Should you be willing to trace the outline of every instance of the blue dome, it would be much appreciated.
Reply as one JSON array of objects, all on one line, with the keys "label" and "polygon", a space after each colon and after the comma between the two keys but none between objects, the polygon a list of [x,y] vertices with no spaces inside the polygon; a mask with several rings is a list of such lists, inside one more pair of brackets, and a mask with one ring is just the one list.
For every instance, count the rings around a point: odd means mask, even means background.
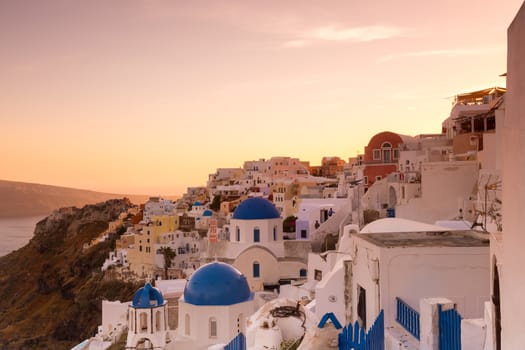
[{"label": "blue dome", "polygon": [[233,214],[233,219],[249,220],[270,219],[280,218],[280,214],[274,205],[269,201],[263,198],[254,197],[245,200],[236,208]]},{"label": "blue dome", "polygon": [[211,210],[205,210],[202,215],[204,217],[211,217],[213,213],[212,212]]},{"label": "blue dome", "polygon": [[161,292],[156,288],[152,287],[151,283],[146,283],[144,287],[141,288],[134,294],[132,302],[132,307],[137,308],[148,308],[160,306],[164,304],[164,299]]},{"label": "blue dome", "polygon": [[197,202],[194,202],[193,206],[202,206],[202,203],[199,201],[195,201]]},{"label": "blue dome", "polygon": [[236,304],[253,299],[253,293],[251,293],[245,276],[235,268],[228,264],[220,262],[212,262],[201,267],[194,272],[185,286],[184,295],[185,302],[195,305],[217,305],[224,306]]}]

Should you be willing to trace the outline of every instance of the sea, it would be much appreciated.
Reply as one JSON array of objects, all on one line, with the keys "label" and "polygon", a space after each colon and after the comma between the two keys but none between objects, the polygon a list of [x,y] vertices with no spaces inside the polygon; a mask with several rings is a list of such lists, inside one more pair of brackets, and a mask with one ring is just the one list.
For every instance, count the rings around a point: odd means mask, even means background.
[{"label": "sea", "polygon": [[36,216],[32,217],[12,218],[0,218],[0,256],[3,256],[26,245],[33,236],[36,223],[43,219],[46,216]]}]

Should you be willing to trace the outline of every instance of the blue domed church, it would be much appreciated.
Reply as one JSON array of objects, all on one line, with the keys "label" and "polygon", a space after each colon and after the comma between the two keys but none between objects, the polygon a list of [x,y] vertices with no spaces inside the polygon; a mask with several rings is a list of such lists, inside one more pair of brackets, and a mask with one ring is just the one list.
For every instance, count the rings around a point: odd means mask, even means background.
[{"label": "blue domed church", "polygon": [[259,291],[268,286],[274,286],[284,279],[298,279],[307,270],[306,261],[308,249],[304,249],[306,242],[283,242],[282,219],[279,212],[272,202],[266,199],[258,197],[253,197],[245,200],[236,208],[228,226],[229,240],[210,244],[208,258],[215,258],[232,265],[246,276],[247,282],[251,291]]},{"label": "blue domed church", "polygon": [[245,276],[231,265],[221,262],[212,262],[201,267],[193,273],[186,285],[183,296],[179,301],[179,334],[189,339],[194,346],[190,347],[196,349],[213,344],[227,343],[241,332],[245,333],[246,320],[255,310],[254,296],[249,287]]},{"label": "blue domed church", "polygon": [[126,349],[162,349],[166,350],[177,349],[207,349],[212,345],[228,343],[240,333],[246,333],[246,320],[255,310],[254,294],[250,290],[245,276],[231,265],[221,262],[213,262],[202,266],[194,272],[186,284],[183,295],[179,300],[178,321],[178,327],[175,331],[168,329],[167,315],[168,309],[161,292],[148,283],[136,292],[128,311],[128,333]]},{"label": "blue domed church", "polygon": [[126,345],[126,349],[135,349],[140,347],[144,348],[165,349],[168,340],[168,326],[167,303],[158,289],[153,287],[147,282],[144,287],[140,288],[135,294],[128,310],[128,335]]}]

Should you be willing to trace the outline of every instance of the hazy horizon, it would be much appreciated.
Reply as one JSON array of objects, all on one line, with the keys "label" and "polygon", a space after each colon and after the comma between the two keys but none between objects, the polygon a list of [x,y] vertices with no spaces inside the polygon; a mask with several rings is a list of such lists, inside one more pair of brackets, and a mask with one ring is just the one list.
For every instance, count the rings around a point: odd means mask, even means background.
[{"label": "hazy horizon", "polygon": [[338,156],[345,160],[361,152],[372,135],[385,130],[411,135],[440,132],[455,94],[495,86],[505,86],[506,58],[506,31],[523,1],[447,1],[431,2],[403,0],[397,2],[301,1],[268,1],[262,3],[239,1],[212,2],[149,0],[71,2],[64,0],[20,1],[0,1],[0,120],[3,134],[0,139],[1,179],[91,190],[105,193],[181,195],[188,186],[203,186],[217,167],[242,167],[243,161],[286,155],[320,165],[322,156]]},{"label": "hazy horizon", "polygon": [[100,191],[95,189],[87,188],[76,187],[66,186],[59,184],[55,184],[36,182],[31,182],[14,180],[12,179],[0,178],[0,181],[17,182],[25,183],[35,185],[49,186],[54,187],[58,187],[75,190],[90,191],[94,192],[107,194],[124,195],[148,196],[156,196],[160,195],[165,198],[172,197],[178,197],[183,195],[181,194],[159,193],[124,193]]}]

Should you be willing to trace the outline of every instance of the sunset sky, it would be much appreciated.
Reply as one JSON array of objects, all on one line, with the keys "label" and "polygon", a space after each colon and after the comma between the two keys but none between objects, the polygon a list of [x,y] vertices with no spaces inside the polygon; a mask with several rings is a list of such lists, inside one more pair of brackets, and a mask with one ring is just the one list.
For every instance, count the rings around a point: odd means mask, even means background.
[{"label": "sunset sky", "polygon": [[319,165],[323,156],[338,156],[346,160],[362,150],[372,135],[387,130],[410,135],[439,132],[451,106],[451,95],[506,83],[499,75],[506,71],[506,31],[523,0],[486,1],[456,0],[279,1],[73,0],[0,0],[0,179],[33,182],[110,192],[171,195],[182,194],[187,186],[206,185],[207,175],[219,167],[242,167],[243,161],[289,155]]}]

